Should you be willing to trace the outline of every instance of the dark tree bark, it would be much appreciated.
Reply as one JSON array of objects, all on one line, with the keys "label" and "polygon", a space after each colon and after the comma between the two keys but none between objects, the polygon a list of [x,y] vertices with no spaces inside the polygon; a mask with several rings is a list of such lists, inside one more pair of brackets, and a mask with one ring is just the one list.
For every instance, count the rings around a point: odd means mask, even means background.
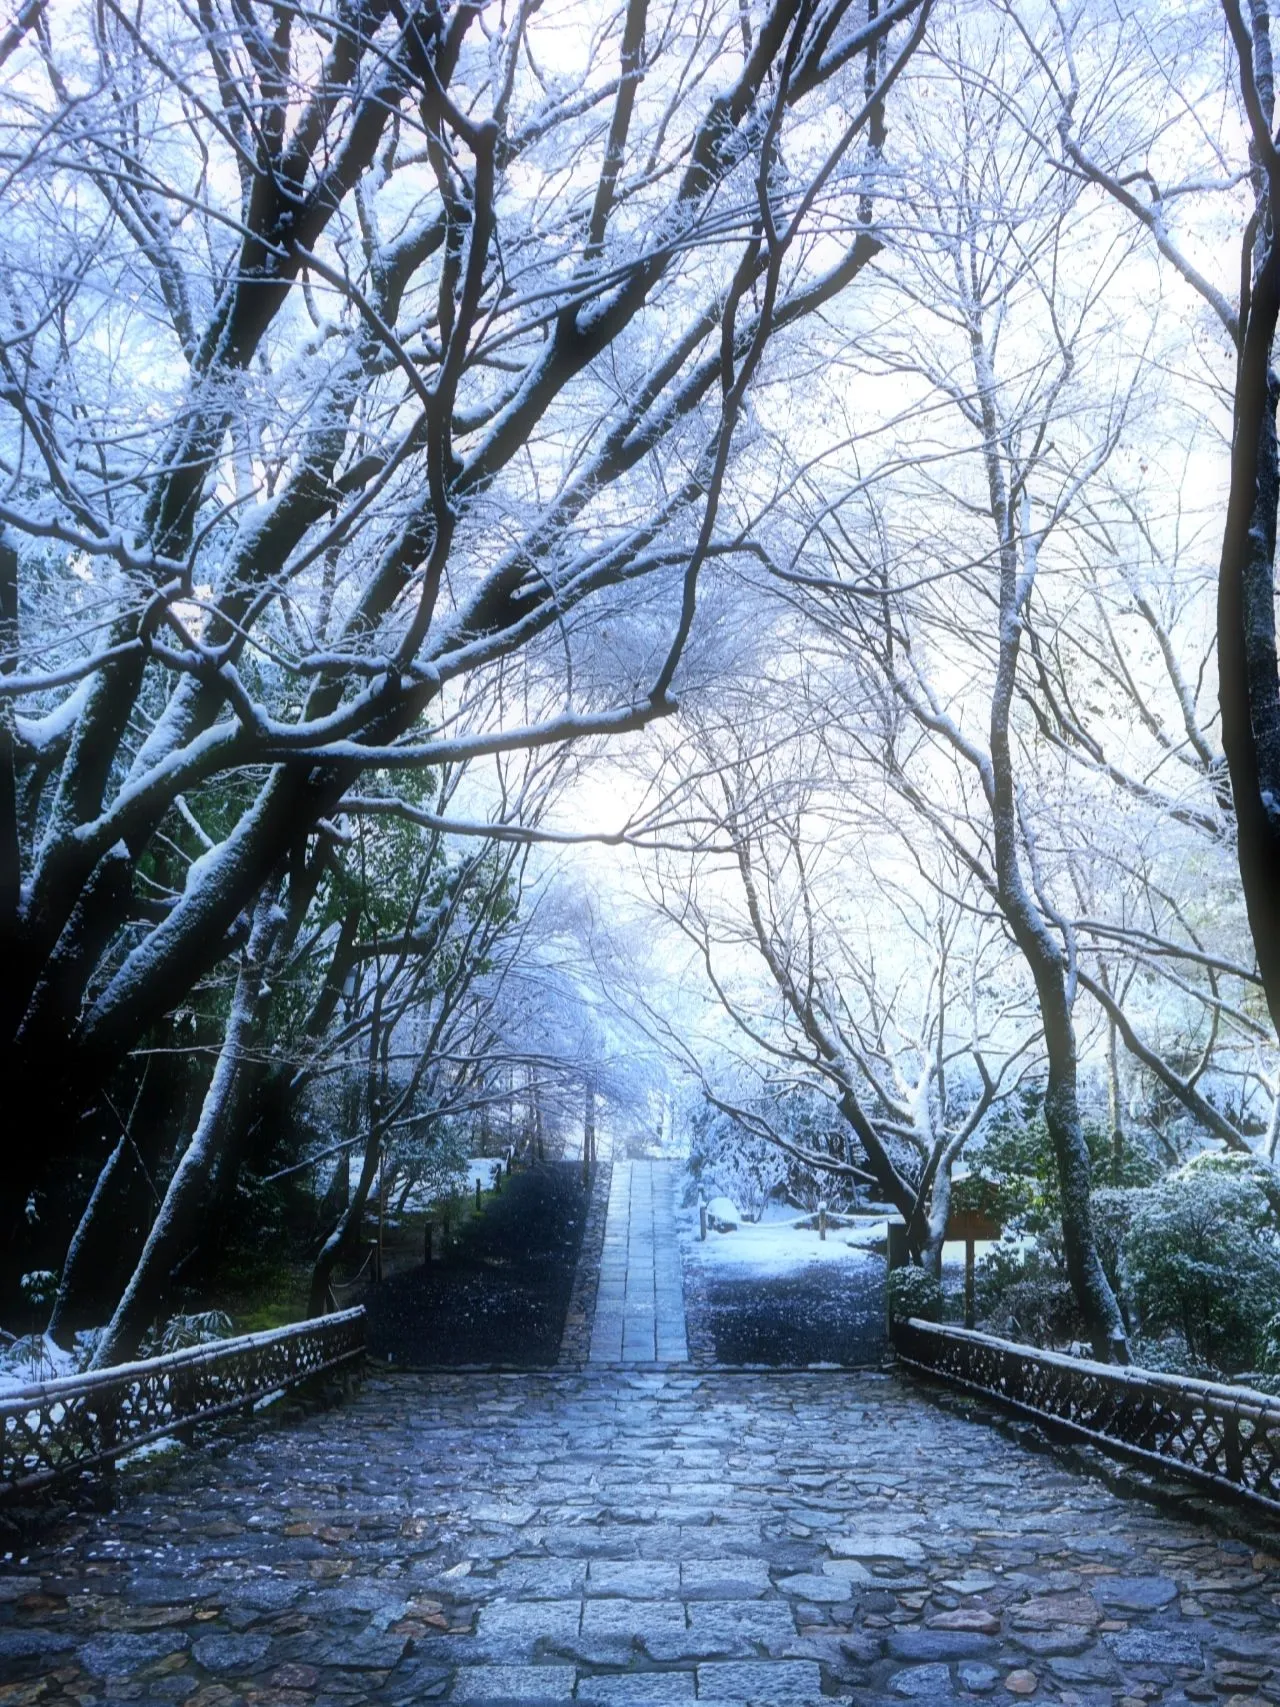
[{"label": "dark tree bark", "polygon": [[1218,584],[1218,661],[1222,735],[1236,817],[1239,866],[1251,932],[1273,1025],[1280,1031],[1280,676],[1276,654],[1274,569],[1280,477],[1277,454],[1276,413],[1280,383],[1271,365],[1280,300],[1280,258],[1275,227],[1280,162],[1271,133],[1274,97],[1268,0],[1252,0],[1250,31],[1235,0],[1222,0],[1236,51],[1243,100],[1251,128],[1255,212],[1244,239],[1229,493]]}]

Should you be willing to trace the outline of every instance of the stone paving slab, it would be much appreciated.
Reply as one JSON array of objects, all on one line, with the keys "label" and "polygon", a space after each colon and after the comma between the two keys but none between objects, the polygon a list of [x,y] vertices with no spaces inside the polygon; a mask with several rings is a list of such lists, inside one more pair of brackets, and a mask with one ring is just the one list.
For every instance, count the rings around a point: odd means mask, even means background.
[{"label": "stone paving slab", "polygon": [[680,1255],[674,1215],[675,1165],[663,1162],[619,1162],[613,1168],[590,1344],[589,1363],[685,1363],[689,1361]]},{"label": "stone paving slab", "polygon": [[399,1707],[434,1701],[526,1707],[570,1701],[615,1707],[935,1704],[1031,1701],[1070,1707],[1254,1707],[1280,1701],[1280,1561],[1118,1493],[889,1377],[864,1373],[746,1374],[608,1369],[573,1374],[404,1376],[368,1381],[352,1403],[178,1462],[152,1489],[126,1479],[117,1510],[78,1518],[0,1569],[0,1705],[181,1702],[186,1707]]}]

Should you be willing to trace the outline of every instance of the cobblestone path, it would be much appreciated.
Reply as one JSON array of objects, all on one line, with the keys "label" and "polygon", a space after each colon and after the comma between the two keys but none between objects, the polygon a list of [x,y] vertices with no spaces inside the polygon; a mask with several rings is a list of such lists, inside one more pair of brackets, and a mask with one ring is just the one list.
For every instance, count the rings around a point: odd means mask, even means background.
[{"label": "cobblestone path", "polygon": [[861,1704],[991,1702],[1252,1704],[1280,1700],[1280,1562],[1155,1511],[924,1397],[903,1380],[863,1373],[750,1374],[613,1369],[541,1375],[370,1378],[353,1402],[179,1461],[154,1491],[125,1488],[115,1512],[81,1518],[0,1574],[0,1702],[182,1702],[188,1707],[302,1707],[423,1702],[745,1703],[790,1707],[836,1698]]},{"label": "cobblestone path", "polygon": [[613,1170],[589,1358],[591,1363],[682,1363],[688,1361],[680,1258],[674,1220],[674,1164],[658,1162],[619,1162]]}]

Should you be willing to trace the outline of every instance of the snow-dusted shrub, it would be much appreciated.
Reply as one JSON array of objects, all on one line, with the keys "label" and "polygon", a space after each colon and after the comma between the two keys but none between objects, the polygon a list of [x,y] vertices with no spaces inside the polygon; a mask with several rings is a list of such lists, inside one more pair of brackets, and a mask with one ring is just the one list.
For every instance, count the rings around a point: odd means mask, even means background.
[{"label": "snow-dusted shrub", "polygon": [[928,1321],[941,1321],[944,1315],[945,1301],[942,1287],[935,1277],[918,1267],[907,1265],[891,1271],[887,1281],[887,1290],[889,1313],[893,1322],[905,1321],[913,1317]]},{"label": "snow-dusted shrub", "polygon": [[1180,1331],[1170,1330],[1157,1335],[1148,1335],[1139,1330],[1130,1338],[1130,1354],[1135,1365],[1154,1372],[1196,1377],[1208,1380],[1220,1380],[1222,1373],[1220,1368],[1193,1353],[1188,1347],[1185,1337]]},{"label": "snow-dusted shrub", "polygon": [[51,1305],[57,1293],[59,1281],[57,1273],[51,1270],[35,1270],[24,1274],[20,1278],[19,1289],[24,1300],[34,1309],[41,1310]]},{"label": "snow-dusted shrub", "polygon": [[1066,1272],[1053,1251],[1039,1245],[1026,1248],[1011,1244],[1000,1244],[978,1263],[975,1279],[975,1303],[978,1320],[987,1331],[1043,1347],[1063,1346],[1083,1336],[1083,1323]]},{"label": "snow-dusted shrub", "polygon": [[1280,1313],[1276,1313],[1265,1325],[1261,1338],[1259,1364],[1260,1369],[1269,1374],[1280,1375]]},{"label": "snow-dusted shrub", "polygon": [[409,1207],[427,1208],[466,1192],[468,1185],[468,1162],[475,1148],[471,1133],[461,1122],[441,1117],[424,1117],[389,1147],[386,1160],[389,1181],[388,1202],[398,1210]]},{"label": "snow-dusted shrub", "polygon": [[706,1206],[706,1216],[709,1227],[718,1232],[732,1231],[741,1224],[743,1218],[736,1205],[729,1197],[721,1194],[710,1199]]},{"label": "snow-dusted shrub", "polygon": [[232,1319],[219,1309],[187,1314],[176,1314],[168,1320],[156,1338],[155,1346],[151,1350],[152,1355],[164,1355],[178,1350],[213,1342],[229,1337],[233,1331]]},{"label": "snow-dusted shrub", "polygon": [[1127,1290],[1123,1261],[1124,1243],[1129,1234],[1135,1214],[1145,1195],[1143,1191],[1122,1187],[1101,1187],[1091,1194],[1092,1217],[1099,1257],[1109,1282],[1118,1295],[1123,1296]]},{"label": "snow-dusted shrub", "polygon": [[708,1198],[722,1195],[732,1200],[748,1221],[757,1222],[771,1195],[787,1178],[787,1161],[777,1146],[707,1104],[693,1120],[689,1168],[696,1189]]},{"label": "snow-dusted shrub", "polygon": [[[1062,1208],[1057,1159],[1042,1109],[1042,1093],[1039,1087],[1029,1087],[1001,1107],[987,1124],[967,1161],[974,1184],[967,1183],[957,1207],[980,1207],[993,1214],[1007,1227],[1017,1227],[1057,1250],[1061,1240]],[[1086,1119],[1082,1131],[1090,1160],[1091,1177],[1098,1187],[1131,1188],[1146,1186],[1158,1177],[1160,1169],[1142,1137],[1135,1134],[1118,1150],[1110,1130]]]},{"label": "snow-dusted shrub", "polygon": [[1184,1163],[1172,1177],[1192,1181],[1210,1178],[1222,1178],[1249,1182],[1268,1202],[1275,1225],[1280,1226],[1280,1174],[1261,1157],[1236,1151],[1218,1152],[1203,1152]]},{"label": "snow-dusted shrub", "polygon": [[1280,1307],[1280,1247],[1272,1203],[1244,1157],[1244,1167],[1206,1166],[1200,1158],[1143,1193],[1123,1245],[1123,1262],[1145,1335],[1180,1332],[1191,1357],[1220,1370],[1248,1369],[1260,1361],[1266,1328]]},{"label": "snow-dusted shrub", "polygon": [[0,1391],[73,1374],[78,1371],[79,1364],[74,1354],[64,1351],[46,1334],[33,1334],[15,1338],[7,1338],[0,1350]]}]

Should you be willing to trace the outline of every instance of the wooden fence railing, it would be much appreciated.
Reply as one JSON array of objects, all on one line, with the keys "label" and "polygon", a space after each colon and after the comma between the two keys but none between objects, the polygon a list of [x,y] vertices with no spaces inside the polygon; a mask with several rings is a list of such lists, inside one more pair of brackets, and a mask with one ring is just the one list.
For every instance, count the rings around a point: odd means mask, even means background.
[{"label": "wooden fence railing", "polygon": [[994,1398],[1026,1414],[1050,1421],[1104,1448],[1130,1455],[1218,1490],[1228,1490],[1280,1512],[1280,1400],[1250,1389],[1088,1361],[1020,1345],[970,1330],[913,1319],[891,1328],[895,1352],[907,1364]]},{"label": "wooden fence railing", "polygon": [[189,1437],[196,1424],[251,1407],[259,1399],[331,1370],[352,1365],[364,1356],[365,1311],[356,1308],[283,1328],[187,1349],[156,1358],[34,1384],[0,1395],[0,1496],[30,1490],[59,1477],[107,1464],[120,1455],[163,1436]]}]

